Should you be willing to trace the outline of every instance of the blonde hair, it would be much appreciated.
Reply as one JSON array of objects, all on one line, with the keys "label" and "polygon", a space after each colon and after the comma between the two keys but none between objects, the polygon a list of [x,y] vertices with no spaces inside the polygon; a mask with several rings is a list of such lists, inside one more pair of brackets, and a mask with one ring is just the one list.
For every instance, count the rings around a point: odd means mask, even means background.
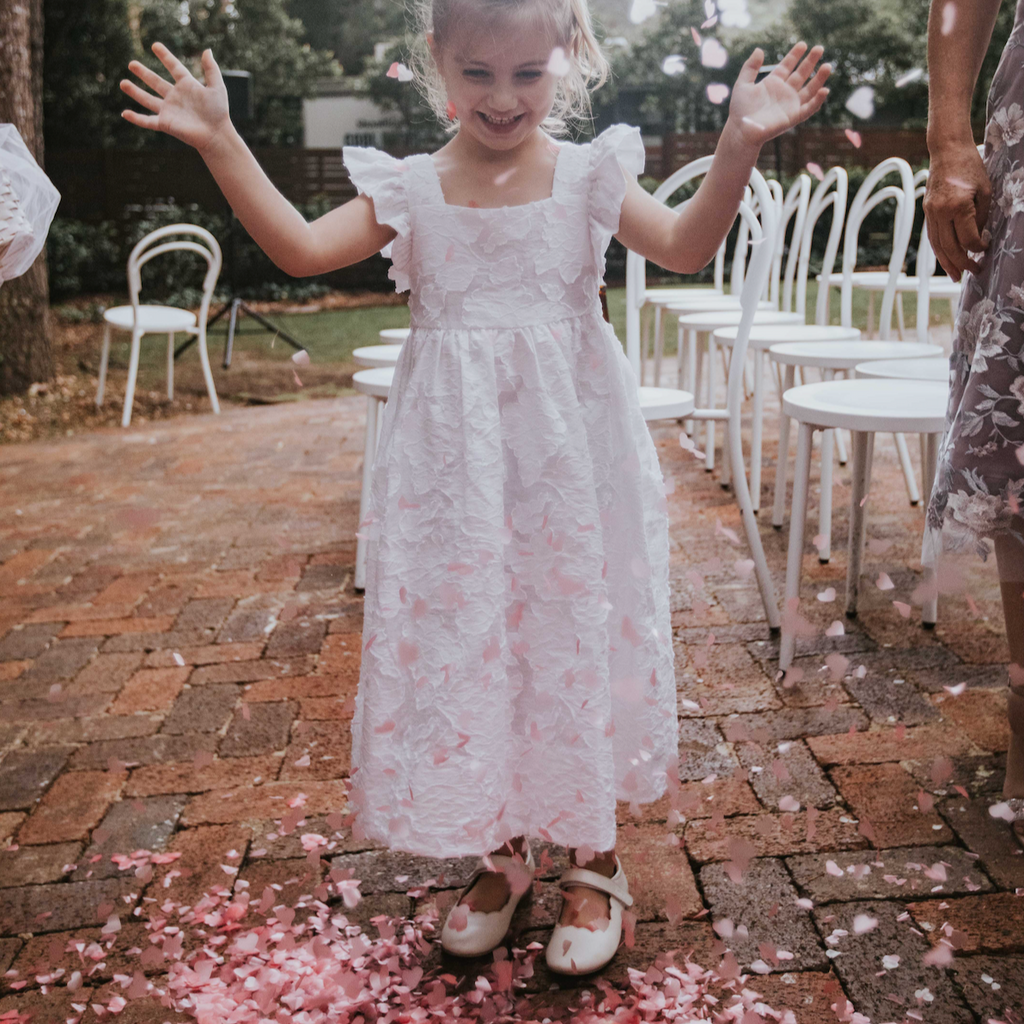
[{"label": "blonde hair", "polygon": [[495,19],[520,15],[534,8],[551,30],[555,45],[563,47],[570,66],[568,73],[560,78],[552,110],[541,126],[552,135],[568,135],[571,122],[591,121],[590,92],[604,84],[609,78],[609,66],[594,32],[587,0],[413,0],[418,32],[410,57],[416,83],[447,132],[457,129],[457,121],[449,117],[445,84],[426,41],[427,33],[433,33],[435,48],[440,52],[449,41],[455,27],[470,13]]}]

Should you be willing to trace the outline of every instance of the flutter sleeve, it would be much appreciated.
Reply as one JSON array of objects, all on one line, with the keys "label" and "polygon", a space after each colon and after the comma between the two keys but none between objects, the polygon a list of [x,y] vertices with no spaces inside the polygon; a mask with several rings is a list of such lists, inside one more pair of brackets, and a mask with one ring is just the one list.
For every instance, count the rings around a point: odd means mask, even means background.
[{"label": "flutter sleeve", "polygon": [[591,233],[594,249],[594,258],[603,278],[605,267],[605,254],[612,238],[619,229],[621,207],[626,193],[626,181],[623,175],[623,170],[633,177],[638,177],[644,169],[646,151],[638,128],[617,123],[604,131],[590,143],[591,155],[589,202]]},{"label": "flutter sleeve", "polygon": [[375,148],[367,147],[344,146],[342,151],[343,161],[358,192],[371,198],[378,223],[392,227],[397,233],[396,238],[381,250],[381,254],[393,262],[388,275],[395,283],[397,292],[409,291],[410,285],[409,271],[411,260],[411,225],[405,176],[407,167],[404,162]]}]

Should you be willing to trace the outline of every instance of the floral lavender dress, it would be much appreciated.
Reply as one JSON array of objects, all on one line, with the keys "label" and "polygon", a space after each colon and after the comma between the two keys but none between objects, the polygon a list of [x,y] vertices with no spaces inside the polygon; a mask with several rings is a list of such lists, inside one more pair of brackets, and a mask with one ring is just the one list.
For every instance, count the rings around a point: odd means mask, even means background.
[{"label": "floral lavender dress", "polygon": [[977,275],[967,272],[955,325],[950,368],[951,391],[922,552],[923,563],[934,565],[941,551],[972,548],[986,558],[989,548],[983,539],[1009,530],[1024,544],[1017,517],[1024,509],[1024,180],[1024,0],[1019,0],[1014,27],[1005,47],[990,90],[984,159],[994,192],[987,227],[992,239]]}]

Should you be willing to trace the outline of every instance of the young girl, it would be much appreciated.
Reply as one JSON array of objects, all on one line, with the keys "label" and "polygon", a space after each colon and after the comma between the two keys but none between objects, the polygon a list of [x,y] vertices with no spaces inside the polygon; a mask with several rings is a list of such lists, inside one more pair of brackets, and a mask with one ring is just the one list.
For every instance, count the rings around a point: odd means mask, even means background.
[{"label": "young girl", "polygon": [[129,67],[153,92],[123,80],[121,88],[152,113],[123,112],[133,124],[170,133],[198,149],[245,228],[276,264],[294,277],[326,273],[385,250],[398,291],[410,290],[411,333],[397,360],[373,470],[361,673],[352,728],[353,836],[424,856],[450,858],[494,851],[483,860],[441,930],[444,949],[462,955],[482,954],[499,944],[535,869],[527,835],[569,847],[571,869],[561,877],[567,897],[546,951],[550,968],[570,975],[597,970],[615,955],[630,894],[616,851],[616,799],[638,804],[659,800],[677,766],[678,725],[669,603],[667,507],[657,453],[638,403],[638,382],[599,302],[606,250],[612,237],[669,270],[691,275],[709,263],[732,224],[762,144],[815,113],[827,96],[828,64],[814,70],[823,50],[798,43],[764,81],[755,83],[764,54],[756,49],[740,71],[714,161],[694,198],[679,211],[664,207],[636,183],[646,155],[638,129],[615,125],[584,146],[553,139],[588,110],[588,90],[608,75],[584,0],[423,0],[424,53],[418,81],[453,137],[439,152],[397,159],[375,149],[346,147],[343,155],[359,196],[310,224],[275,189],[231,125],[225,88],[210,50],[202,54],[205,87],[161,44],[153,45],[173,84],[134,61]]}]

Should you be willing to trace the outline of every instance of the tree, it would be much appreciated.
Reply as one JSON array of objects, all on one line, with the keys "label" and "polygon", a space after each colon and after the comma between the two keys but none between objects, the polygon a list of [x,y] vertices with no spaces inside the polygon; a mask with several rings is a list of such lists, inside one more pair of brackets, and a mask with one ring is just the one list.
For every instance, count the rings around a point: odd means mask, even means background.
[{"label": "tree", "polygon": [[[0,0],[0,122],[14,124],[38,163],[43,166],[42,102],[43,26],[42,0]],[[54,373],[50,337],[48,280],[44,250],[25,274],[0,286],[0,394],[11,394],[26,389],[32,382],[49,379]]]},{"label": "tree", "polygon": [[137,47],[132,35],[129,0],[44,0],[44,130],[48,149],[66,149],[89,145],[97,147],[141,147],[146,136],[119,116],[127,100],[118,83],[128,75],[127,65],[136,54]]},{"label": "tree", "polygon": [[361,0],[357,3],[340,3],[335,0],[288,0],[288,14],[301,20],[304,27],[304,41],[314,47],[330,50],[341,64],[346,75],[357,76],[366,71],[378,43],[391,43],[406,32],[407,24],[405,5],[399,0]]}]

